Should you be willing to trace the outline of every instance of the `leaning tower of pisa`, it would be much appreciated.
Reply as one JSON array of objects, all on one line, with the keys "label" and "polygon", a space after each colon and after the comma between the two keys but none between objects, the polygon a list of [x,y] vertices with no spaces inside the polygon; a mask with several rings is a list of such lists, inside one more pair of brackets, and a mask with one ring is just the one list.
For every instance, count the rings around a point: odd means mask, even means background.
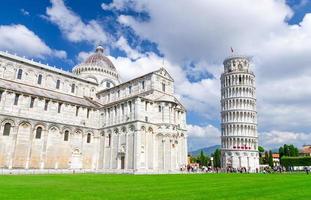
[{"label": "leaning tower of pisa", "polygon": [[251,172],[256,172],[259,167],[258,145],[257,126],[256,100],[255,93],[256,88],[255,85],[255,76],[249,67],[250,61],[248,57],[242,56],[233,56],[224,60],[224,72],[221,76],[221,162],[223,168],[232,168],[245,170]]}]

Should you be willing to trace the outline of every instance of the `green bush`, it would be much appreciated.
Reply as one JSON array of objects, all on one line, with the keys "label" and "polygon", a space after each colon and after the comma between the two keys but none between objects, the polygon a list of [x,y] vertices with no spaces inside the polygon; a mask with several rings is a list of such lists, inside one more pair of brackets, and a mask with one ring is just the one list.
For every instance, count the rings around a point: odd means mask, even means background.
[{"label": "green bush", "polygon": [[295,166],[311,166],[311,157],[307,156],[309,157],[291,157],[283,156],[281,159],[281,165],[286,166],[284,167]]}]

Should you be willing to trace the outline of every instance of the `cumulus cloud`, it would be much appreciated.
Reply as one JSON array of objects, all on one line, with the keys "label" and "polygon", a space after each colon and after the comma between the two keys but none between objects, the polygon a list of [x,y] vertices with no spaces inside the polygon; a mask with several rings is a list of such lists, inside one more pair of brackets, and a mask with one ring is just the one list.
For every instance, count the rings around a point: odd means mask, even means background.
[{"label": "cumulus cloud", "polygon": [[145,9],[144,5],[139,2],[135,0],[115,0],[109,3],[102,3],[101,5],[102,9],[106,10],[110,10],[114,9],[119,10],[124,10],[133,9],[137,11],[143,11]]},{"label": "cumulus cloud", "polygon": [[78,64],[79,63],[80,63],[86,60],[89,56],[93,54],[95,52],[88,52],[82,51],[81,53],[80,51],[77,57]]},{"label": "cumulus cloud", "polygon": [[219,129],[211,125],[203,126],[193,125],[189,125],[187,126],[188,132],[188,147],[190,151],[199,149],[205,147],[217,144],[220,144],[220,133]]},{"label": "cumulus cloud", "polygon": [[19,24],[14,25],[0,25],[0,46],[1,50],[9,51],[23,55],[33,57],[37,57],[42,58],[47,55],[49,56],[53,56],[61,58],[66,58],[67,56],[66,52],[62,50],[56,50],[52,49],[45,44],[43,40],[39,38],[36,34],[23,25]]},{"label": "cumulus cloud", "polygon": [[125,25],[132,27],[141,37],[148,39],[157,43],[161,51],[171,59],[177,60],[192,59],[204,59],[213,62],[223,60],[231,45],[238,51],[242,53],[253,53],[248,50],[260,46],[265,40],[271,36],[271,30],[278,34],[283,32],[287,26],[284,20],[291,16],[292,12],[282,1],[260,0],[253,1],[245,0],[236,0],[230,1],[222,0],[218,1],[208,0],[200,0],[192,2],[190,7],[189,2],[185,0],[179,1],[151,1],[144,0],[135,2],[139,10],[143,6],[150,16],[150,20],[146,21],[138,21],[134,17],[127,15],[121,15],[118,20]]},{"label": "cumulus cloud", "polygon": [[302,144],[308,144],[310,143],[307,143],[311,141],[311,134],[309,133],[298,132],[278,131],[272,130],[272,131],[260,133],[260,139],[261,145],[262,145],[266,148],[274,148],[282,146],[284,144],[293,144],[297,146],[301,145]]},{"label": "cumulus cloud", "polygon": [[115,46],[120,49],[124,51],[127,55],[127,57],[128,57],[135,60],[136,59],[142,56],[143,55],[136,50],[130,47],[126,39],[122,36],[121,36],[116,43]]},{"label": "cumulus cloud", "polygon": [[57,25],[65,37],[70,41],[75,42],[79,42],[84,41],[94,43],[96,44],[100,42],[106,42],[107,38],[106,34],[99,22],[95,20],[91,20],[87,22],[83,22],[81,18],[71,10],[66,7],[63,0],[51,0],[52,6],[47,8],[46,13],[46,18],[53,23]]},{"label": "cumulus cloud", "polygon": [[[270,130],[289,131],[304,133],[308,135],[311,127],[309,110],[311,106],[309,102],[311,91],[306,86],[311,84],[311,70],[310,66],[311,60],[311,14],[306,14],[301,22],[296,25],[291,25],[286,22],[293,16],[293,11],[284,1],[274,0],[234,0],[230,1],[222,0],[217,1],[209,0],[200,0],[192,2],[190,7],[188,1],[184,0],[178,1],[144,0],[137,1],[133,0],[124,1],[115,0],[110,4],[101,5],[104,9],[117,10],[121,12],[132,8],[137,12],[145,12],[148,16],[148,20],[142,20],[125,12],[118,18],[119,23],[134,30],[139,37],[156,43],[159,49],[171,63],[175,63],[183,69],[183,82],[177,82],[176,90],[184,101],[187,107],[204,115],[208,112],[208,117],[218,119],[220,86],[219,76],[222,69],[222,61],[228,54],[231,45],[236,53],[249,55],[253,56],[253,69],[257,77],[257,88],[259,129],[263,133],[261,137]],[[208,74],[211,76],[202,78],[202,74]],[[190,67],[189,63],[194,63],[195,67]],[[187,77],[194,77],[195,82]]]}]

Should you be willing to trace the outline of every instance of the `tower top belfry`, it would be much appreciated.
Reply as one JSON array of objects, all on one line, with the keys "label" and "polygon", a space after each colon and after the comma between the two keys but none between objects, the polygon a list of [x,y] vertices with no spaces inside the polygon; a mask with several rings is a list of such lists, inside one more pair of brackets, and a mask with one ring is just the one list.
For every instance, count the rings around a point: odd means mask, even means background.
[{"label": "tower top belfry", "polygon": [[233,72],[239,72],[237,71],[244,72],[249,72],[250,68],[250,66],[251,58],[247,56],[237,55],[233,55],[225,59],[223,63],[224,67],[224,73]]}]

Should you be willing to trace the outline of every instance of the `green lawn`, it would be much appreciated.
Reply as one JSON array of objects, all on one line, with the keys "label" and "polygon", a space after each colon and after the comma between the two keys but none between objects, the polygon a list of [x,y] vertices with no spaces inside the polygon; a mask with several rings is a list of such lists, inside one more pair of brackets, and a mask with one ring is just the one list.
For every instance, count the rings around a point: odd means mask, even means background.
[{"label": "green lawn", "polygon": [[0,176],[0,200],[15,199],[73,199],[77,200],[84,199],[109,199],[144,200],[153,199],[160,200],[164,199],[171,200],[175,200],[216,199],[236,199],[240,200],[245,199],[249,200],[254,199],[296,199],[311,199],[311,175],[301,174],[202,174],[180,175],[112,175],[90,174],[77,174],[75,175],[24,175]]}]

